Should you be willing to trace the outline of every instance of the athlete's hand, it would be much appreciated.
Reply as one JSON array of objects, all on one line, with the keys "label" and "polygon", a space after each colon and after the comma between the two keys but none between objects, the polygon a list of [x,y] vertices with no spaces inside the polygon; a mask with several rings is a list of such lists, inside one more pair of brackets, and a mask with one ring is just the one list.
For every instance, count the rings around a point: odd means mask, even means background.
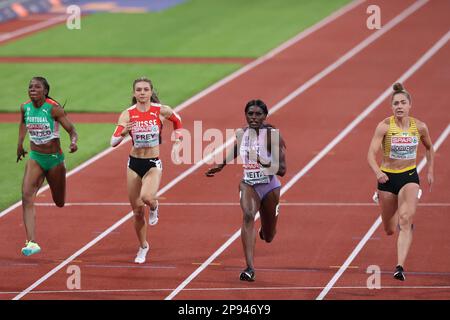
[{"label": "athlete's hand", "polygon": [[381,173],[377,174],[377,181],[382,184],[386,183],[389,179],[387,175],[383,172],[379,172]]},{"label": "athlete's hand", "polygon": [[181,140],[176,139],[174,143],[172,148],[172,152],[171,156],[173,163],[177,164],[181,164],[181,161],[179,156],[181,144]]},{"label": "athlete's hand", "polygon": [[133,127],[135,124],[136,123],[131,121],[126,123],[125,124],[123,131],[121,133],[122,136],[124,137],[131,132]]},{"label": "athlete's hand", "polygon": [[209,169],[205,174],[207,177],[212,177],[217,173],[221,171],[223,169],[224,165],[218,165],[214,167]]},{"label": "athlete's hand", "polygon": [[76,141],[72,141],[69,147],[70,150],[69,153],[73,153],[77,151],[78,149]]},{"label": "athlete's hand", "polygon": [[17,158],[16,163],[17,163],[23,159],[21,158],[24,158],[28,152],[24,150],[22,145],[19,145],[17,149]]},{"label": "athlete's hand", "polygon": [[429,192],[433,191],[432,190],[432,186],[434,182],[434,176],[433,172],[430,172],[430,170],[427,174],[427,178],[429,186]]},{"label": "athlete's hand", "polygon": [[263,167],[266,168],[270,168],[272,164],[270,160],[269,161],[265,161],[268,159],[266,159],[263,161],[261,161],[261,159],[259,155],[257,155],[257,160],[256,160],[258,164],[259,164]]}]

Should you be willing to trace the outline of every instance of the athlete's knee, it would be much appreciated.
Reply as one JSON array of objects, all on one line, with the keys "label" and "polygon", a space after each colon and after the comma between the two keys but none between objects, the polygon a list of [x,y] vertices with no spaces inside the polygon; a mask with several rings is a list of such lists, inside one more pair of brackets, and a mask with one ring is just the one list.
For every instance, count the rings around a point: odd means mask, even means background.
[{"label": "athlete's knee", "polygon": [[273,230],[273,231],[266,233],[268,234],[264,233],[264,240],[267,244],[268,243],[272,242],[276,234],[276,230]]},{"label": "athlete's knee", "polygon": [[145,213],[144,206],[140,206],[133,209],[133,214],[136,220],[146,219],[145,218]]},{"label": "athlete's knee", "polygon": [[412,219],[410,215],[405,214],[399,216],[399,226],[400,230],[402,230],[406,231],[411,229],[412,223]]},{"label": "athlete's knee", "polygon": [[60,193],[58,194],[53,194],[53,191],[52,194],[53,202],[54,202],[56,206],[61,208],[65,206],[65,195]]},{"label": "athlete's knee", "polygon": [[29,206],[34,204],[35,196],[35,192],[33,191],[29,191],[23,190],[22,193],[22,204],[25,206]]},{"label": "athlete's knee", "polygon": [[256,214],[248,210],[244,210],[243,213],[243,220],[245,224],[253,223],[254,221],[255,215]]},{"label": "athlete's knee", "polygon": [[33,203],[32,196],[28,194],[24,193],[22,193],[22,204],[25,206],[31,205]]},{"label": "athlete's knee", "polygon": [[142,196],[141,194],[141,199],[145,204],[149,206],[154,205],[154,202],[156,202],[156,196],[152,194],[143,194]]},{"label": "athlete's knee", "polygon": [[63,199],[61,200],[57,199],[59,200],[55,200],[54,202],[56,206],[61,208],[65,206],[65,200]]},{"label": "athlete's knee", "polygon": [[393,235],[394,235],[395,231],[395,229],[389,228],[384,227],[386,228],[384,228],[386,235],[390,236]]}]

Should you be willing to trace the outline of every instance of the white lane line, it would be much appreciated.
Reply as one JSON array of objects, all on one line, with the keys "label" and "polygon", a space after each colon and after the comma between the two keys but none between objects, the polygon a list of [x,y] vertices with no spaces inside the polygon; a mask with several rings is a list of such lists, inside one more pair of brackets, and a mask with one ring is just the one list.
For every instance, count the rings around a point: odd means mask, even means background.
[{"label": "white lane line", "polygon": [[[193,104],[208,94],[216,90],[245,73],[251,70],[260,64],[270,59],[306,37],[316,31],[335,20],[366,0],[355,0],[311,27],[301,32],[293,38],[287,41],[265,55],[238,70],[227,77],[208,87],[179,105],[174,110],[178,112]],[[72,170],[66,175],[68,177],[78,172],[116,149],[110,147]],[[22,201],[18,201],[0,213],[0,218],[1,218],[21,205]],[[47,184],[38,191],[38,195],[49,189]],[[122,147],[127,142],[131,140],[128,136],[122,143]],[[189,173],[183,176],[183,177],[187,176]]]},{"label": "white lane line", "polygon": [[[88,244],[82,248],[55,268],[50,271],[14,298],[13,300],[19,300],[28,293],[69,263],[117,228],[133,216],[133,212],[131,211],[114,225],[109,228]],[[168,190],[173,186],[212,158],[213,158],[216,153],[220,152],[234,141],[231,138],[220,150],[218,150],[184,172],[161,189],[159,191],[157,195],[159,196]],[[304,32],[300,33],[298,40],[302,39],[301,34],[309,34],[336,19],[362,2],[360,1],[356,1],[340,10],[338,14],[335,14],[319,23],[317,29],[308,29]],[[201,99],[203,92],[209,92],[209,87],[195,96],[190,100],[190,104],[197,100],[193,98]],[[186,105],[180,105],[174,110],[178,112],[186,106]],[[106,154],[112,151],[114,148],[109,148],[101,154]],[[280,49],[277,53],[275,49],[272,53],[272,58],[275,54],[280,52],[284,49]],[[2,212],[0,218],[6,214]],[[17,208],[21,203],[20,201],[16,206]],[[288,44],[288,41],[285,48],[292,44]],[[89,159],[87,162],[93,163]],[[212,85],[215,89],[219,88]],[[220,84],[224,86],[224,83]],[[240,75],[235,75],[236,77]],[[78,169],[77,167],[74,171]]]},{"label": "white lane line", "polygon": [[60,23],[66,20],[67,19],[67,15],[60,15],[62,16],[57,16],[50,19],[17,30],[0,35],[0,44],[8,40],[18,37],[27,33],[34,32],[47,27]]},{"label": "white lane line", "polygon": [[[66,174],[66,177],[69,177],[85,168],[101,158],[102,158],[114,150],[114,149],[110,147],[93,157],[84,162]],[[6,215],[18,207],[22,205],[22,201],[18,201],[18,202],[1,212],[0,213],[0,218],[4,217]],[[49,189],[48,183],[38,191],[37,194],[38,195],[44,192]],[[128,136],[122,143],[124,144],[130,140],[132,139]]]},{"label": "white lane line", "polygon": [[[320,300],[324,299],[327,294],[353,261],[368,241],[372,236],[375,231],[380,225],[382,222],[381,216],[379,216],[370,228],[363,238],[358,244],[340,268],[316,299],[316,300]],[[434,147],[437,151],[440,146],[446,139],[450,132],[450,123],[441,135],[436,142]],[[417,171],[420,172],[426,164],[426,158],[424,157],[417,168]],[[450,32],[446,34],[448,35],[450,34]],[[403,80],[399,82],[404,82]]]},{"label": "white lane line", "polygon": [[[22,292],[13,299],[18,300],[54,274],[59,270],[88,249],[133,216],[132,210],[125,217],[121,219],[122,223],[116,223],[114,228],[111,227],[74,254]],[[368,37],[372,41],[363,40],[364,46],[360,44],[349,51],[355,55],[370,44],[411,14],[427,2],[427,0],[421,0],[409,7],[384,26],[384,29],[379,30]],[[295,94],[290,94],[288,99],[284,99],[270,110],[272,112],[279,110],[289,102],[305,91],[315,83],[333,71],[352,57],[352,55],[346,54],[346,60],[340,58],[332,64],[333,68],[327,67],[325,72],[322,71],[320,77],[314,76],[309,82],[308,86],[302,85],[299,89],[295,90]],[[171,188],[211,159],[218,153],[228,146],[232,144],[234,139],[229,139],[225,144],[218,148],[212,153],[178,176],[158,191],[157,197],[161,195]],[[240,229],[214,254],[196,270],[202,270],[207,266],[203,266],[211,263],[210,259],[215,259],[215,254],[219,255],[219,250],[224,250],[240,235]],[[180,287],[187,285],[191,280],[187,279]]]},{"label": "white lane line", "polygon": [[20,299],[36,287],[38,286],[60,270],[84,252],[93,246],[99,241],[105,237],[119,226],[129,219],[134,215],[132,211],[129,213],[97,237],[64,261],[54,268],[44,276],[34,283],[29,287],[12,299],[14,300],[18,300]]},{"label": "white lane line", "polygon": [[[389,86],[383,93],[343,130],[324,148],[300,171],[282,188],[280,194],[281,196],[287,191],[303,176],[313,167],[350,132],[386,98],[391,93],[391,89]],[[171,300],[182,290],[218,256],[232,243],[240,236],[241,230],[240,228],[235,234],[215,252],[197,269],[174,290],[170,295],[165,298],[167,300]],[[401,20],[397,19],[400,15],[405,18],[423,5],[428,1],[418,1],[394,19],[398,24]],[[405,74],[411,75],[424,63],[432,56],[427,53],[418,60]],[[260,218],[258,213],[255,218],[256,219]],[[404,79],[403,75],[400,79]],[[392,23],[390,28],[393,27]]]},{"label": "white lane line", "polygon": [[[352,207],[367,206],[379,206],[372,202],[303,202],[279,202],[283,206],[326,206],[324,207],[333,206],[348,206]],[[167,202],[159,202],[160,206],[225,206],[240,206],[239,202],[179,202],[175,203]],[[131,205],[127,202],[97,202],[76,202],[72,203],[67,203],[64,205],[68,207],[73,206],[125,206],[129,207]],[[429,207],[449,207],[450,203],[419,203],[418,206]],[[56,207],[56,205],[52,202],[48,203],[36,203],[36,206],[49,207]]]},{"label": "white lane line", "polygon": [[[279,110],[285,106],[319,81],[338,68],[391,29],[428,2],[428,0],[421,0],[416,2],[387,23],[384,27],[371,35],[338,59],[306,82],[280,101],[269,110],[269,114],[272,114]],[[195,171],[202,166],[207,163],[224,150],[234,143],[234,138],[229,138],[224,144],[217,148],[211,153],[182,173],[161,189],[161,193],[166,191]],[[300,176],[304,174],[301,172]],[[391,92],[388,89],[387,92]],[[321,157],[323,155],[317,155]]]},{"label": "white lane line", "polygon": [[282,44],[278,47],[272,50],[265,55],[257,59],[223,79],[214,85],[183,103],[179,107],[179,111],[183,109],[188,105],[202,98],[206,95],[233,80],[264,62],[272,58],[291,46],[340,17],[366,1],[364,0],[356,0],[358,1],[353,1],[347,5],[336,11],[324,19],[312,26],[306,29],[296,36]]},{"label": "white lane line", "polygon": [[[222,287],[190,288],[186,288],[185,291],[195,292],[228,291],[298,291],[316,291],[321,290],[325,287],[317,286],[300,286],[282,287],[284,286],[276,287],[250,287]],[[160,292],[168,292],[173,290],[173,288],[150,288],[148,289],[90,289],[82,290],[84,289],[76,290],[49,290],[33,291],[29,294],[72,294],[95,293],[109,294],[120,293],[137,293]],[[450,286],[446,285],[438,285],[434,286],[382,286],[376,291],[385,290],[446,290],[450,289]],[[373,292],[373,290],[368,289],[367,286],[342,286],[340,287],[335,287],[336,290],[366,290],[369,292]],[[20,292],[9,291],[0,291],[0,295],[10,295],[19,293]]]}]

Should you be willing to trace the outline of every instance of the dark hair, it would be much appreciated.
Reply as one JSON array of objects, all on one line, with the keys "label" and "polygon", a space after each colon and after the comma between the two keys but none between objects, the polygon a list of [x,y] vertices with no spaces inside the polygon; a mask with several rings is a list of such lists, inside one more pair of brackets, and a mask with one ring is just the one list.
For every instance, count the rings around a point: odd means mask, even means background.
[{"label": "dark hair", "polygon": [[[139,82],[146,82],[150,84],[150,87],[152,91],[152,95],[150,99],[151,102],[160,103],[160,101],[154,88],[151,80],[146,77],[141,77],[133,81],[133,93],[135,89],[135,85]],[[133,96],[132,101],[132,105],[136,104],[137,103],[137,99]]]},{"label": "dark hair", "polygon": [[245,113],[247,113],[248,109],[252,106],[256,106],[260,107],[263,111],[266,116],[268,114],[268,110],[267,106],[262,100],[258,99],[254,100],[251,100],[246,104],[245,109]]},{"label": "dark hair", "polygon": [[[39,81],[44,87],[47,91],[46,95],[45,93],[45,98],[47,98],[52,100],[56,102],[61,106],[61,104],[55,99],[49,96],[50,88],[50,86],[46,78],[45,78],[41,76],[35,76],[29,81],[35,80]],[[67,100],[62,107],[63,109],[66,104]]]},{"label": "dark hair", "polygon": [[392,102],[395,96],[395,95],[400,94],[404,94],[407,98],[410,104],[411,102],[411,95],[405,89],[401,83],[398,82],[393,85],[393,89],[394,91],[392,95],[391,102]]}]

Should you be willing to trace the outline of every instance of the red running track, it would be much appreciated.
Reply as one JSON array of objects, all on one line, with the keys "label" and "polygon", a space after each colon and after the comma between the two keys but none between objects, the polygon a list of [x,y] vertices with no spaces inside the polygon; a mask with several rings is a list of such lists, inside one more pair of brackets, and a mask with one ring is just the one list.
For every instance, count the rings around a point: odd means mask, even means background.
[{"label": "red running track", "polygon": [[65,22],[67,18],[66,15],[47,13],[49,14],[33,14],[26,17],[8,21],[0,24],[0,45],[23,38],[37,32],[50,28],[54,26]]},{"label": "red running track", "polygon": [[[238,206],[162,206],[159,226],[149,229],[151,248],[148,264],[137,266],[132,263],[136,249],[136,241],[131,222],[126,222],[73,261],[82,271],[82,291],[67,291],[67,265],[37,287],[26,299],[164,299],[240,227],[241,214]],[[342,263],[378,215],[375,208],[306,206],[298,207],[284,205],[280,217],[277,237],[271,245],[257,243],[256,257],[257,282],[250,284],[240,282],[237,277],[244,262],[240,242],[236,241],[182,291],[174,298],[181,299],[314,299],[333,275],[337,264]],[[288,175],[281,180],[285,184],[370,103],[406,70],[449,29],[443,18],[449,5],[441,0],[427,4],[342,66],[271,116],[270,121],[279,127],[288,144]],[[186,127],[191,130],[193,121],[202,119],[204,128],[236,128],[243,124],[242,108],[248,99],[259,96],[272,106],[371,34],[360,21],[365,15],[365,5],[360,5],[282,52],[194,103],[181,113]],[[63,209],[38,207],[38,234],[43,253],[26,259],[18,254],[24,240],[19,209],[0,219],[0,238],[5,245],[0,256],[2,279],[0,289],[3,299],[13,298],[122,217],[130,210],[120,206],[98,206],[84,207],[70,206]],[[376,123],[389,114],[389,106],[384,102],[348,136],[283,196],[283,202],[367,202],[374,189],[374,180],[366,164],[367,145]],[[68,179],[68,202],[126,202],[125,167],[129,145],[120,147]],[[238,202],[237,185],[241,173],[237,166],[230,166],[213,180],[202,176],[207,166],[203,166],[162,195],[161,202]],[[434,117],[428,113],[417,117],[427,122],[435,139],[447,121],[443,107],[446,99],[442,98],[439,105],[433,105]],[[413,93],[415,106],[419,106],[419,95],[423,95],[421,102],[430,99],[431,91],[422,89],[425,82],[432,87],[431,79],[418,78],[419,72],[405,84]],[[169,162],[169,146],[166,142],[163,146],[161,157],[165,160],[163,186],[190,166],[175,166]],[[378,246],[370,250],[375,257],[369,261],[389,270],[389,260],[395,252],[393,241],[380,234],[380,241],[387,241],[383,251],[391,255],[381,260]],[[386,23],[414,1],[377,1],[383,10]],[[369,293],[362,289],[359,295],[368,298],[382,298],[390,294],[384,290]],[[433,73],[442,66],[434,62],[437,55],[419,71]],[[432,193],[445,199],[446,178]],[[364,268],[368,262],[360,262],[358,272],[349,272],[365,279]],[[331,297],[337,299],[348,298],[348,293],[331,290]],[[392,43],[403,43],[393,57]],[[48,191],[39,198],[43,202],[50,202]],[[418,24],[426,30],[416,28],[413,38],[408,32]],[[436,253],[423,263],[441,259]],[[445,225],[445,215],[440,215],[439,225]],[[427,295],[427,290],[415,290],[416,294]],[[448,76],[450,70],[443,68],[443,77]],[[414,268],[430,270],[429,265]],[[439,292],[438,297],[446,298],[445,293]],[[304,286],[316,286],[312,291]]]}]

